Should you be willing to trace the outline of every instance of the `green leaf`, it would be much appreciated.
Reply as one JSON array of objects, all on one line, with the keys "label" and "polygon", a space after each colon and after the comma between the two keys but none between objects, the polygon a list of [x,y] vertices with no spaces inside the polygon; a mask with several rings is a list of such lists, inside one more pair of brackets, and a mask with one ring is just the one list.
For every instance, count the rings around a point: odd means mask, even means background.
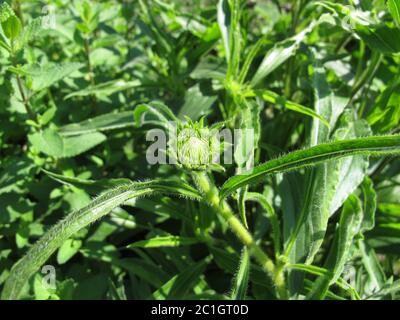
[{"label": "green leaf", "polygon": [[[319,267],[311,265],[303,264],[289,264],[285,267],[290,270],[291,269],[304,271],[308,273],[313,275],[330,277],[331,275],[330,271],[324,268]],[[336,285],[341,288],[349,292],[352,297],[356,300],[360,300],[360,297],[357,291],[352,287],[343,279],[339,277],[336,282]]]},{"label": "green leaf", "polygon": [[301,168],[308,167],[327,161],[355,155],[383,156],[388,155],[396,155],[400,154],[400,135],[393,135],[391,136],[375,136],[353,139],[338,141],[322,144],[303,150],[293,152],[255,167],[254,169],[242,174],[231,177],[225,182],[221,189],[221,196],[225,197],[231,194],[237,189],[246,185],[253,184],[258,182],[268,175],[297,170]]},{"label": "green leaf", "polygon": [[[372,50],[376,50],[383,54],[392,54],[400,52],[400,34],[397,28],[394,28],[373,18],[366,12],[354,9],[354,8],[338,3],[329,2],[328,0],[323,2],[316,2],[315,5],[320,5],[335,13],[339,19],[336,20],[336,24],[341,27],[350,32],[354,32],[365,41],[365,42]],[[349,22],[344,24],[343,21]]]},{"label": "green leaf", "polygon": [[186,196],[190,195],[199,198],[198,194],[194,191],[182,184],[168,182],[166,181],[151,181],[147,182],[139,182],[121,186],[114,189],[103,194],[94,200],[88,205],[78,210],[73,212],[54,226],[39,240],[32,246],[25,256],[20,259],[13,267],[3,289],[1,299],[17,299],[26,283],[29,279],[65,241],[78,231],[106,215],[129,199],[157,193],[164,193],[182,195]]},{"label": "green leaf", "polygon": [[113,264],[123,268],[136,276],[141,279],[155,287],[159,287],[163,285],[168,278],[168,274],[162,270],[159,266],[152,262],[141,259],[135,258],[125,258],[117,261],[113,261]]},{"label": "green leaf", "polygon": [[86,120],[78,123],[69,124],[59,128],[60,135],[65,136],[72,136],[84,134],[91,133],[99,131],[106,131],[120,129],[129,127],[134,126],[134,122],[133,111],[126,111],[124,112],[115,113],[115,112],[102,115],[92,118]]},{"label": "green leaf", "polygon": [[[338,179],[336,183],[336,190],[330,204],[330,215],[334,214],[340,207],[346,199],[362,182],[367,172],[369,162],[367,158],[362,156],[356,156],[354,157],[342,159],[328,168],[328,172],[332,172],[334,169],[338,174]],[[347,113],[342,117],[339,129],[335,132],[334,139],[346,139],[356,137],[368,136],[371,135],[371,131],[367,123],[363,120],[359,120],[355,121],[348,117],[351,114]]]},{"label": "green leaf", "polygon": [[[369,161],[362,156],[343,158],[336,161],[323,164],[314,169],[308,178],[309,184],[306,188],[308,192],[306,196],[306,201],[307,205],[302,209],[309,217],[305,223],[304,232],[311,235],[311,243],[305,246],[310,246],[308,250],[306,263],[312,262],[321,245],[325,235],[329,218],[343,203],[352,192],[356,189],[363,179],[366,173]],[[315,95],[315,109],[320,111],[330,122],[331,127],[335,127],[338,117],[344,109],[344,103],[338,108],[332,92],[324,77],[325,73],[321,67],[316,65],[314,69],[313,80]],[[363,121],[356,121],[350,112],[342,115],[338,124],[338,128],[333,135],[333,140],[337,141],[352,138],[368,136],[371,132],[367,124]],[[327,128],[319,126],[318,120],[314,120],[311,132],[311,143],[315,145],[319,143],[328,141],[330,132]]]},{"label": "green leaf", "polygon": [[399,124],[400,120],[399,110],[400,98],[400,80],[398,77],[394,77],[388,84],[380,95],[378,96],[376,104],[369,112],[367,116],[367,120],[373,128],[374,132],[383,133],[388,131],[395,127]]},{"label": "green leaf", "polygon": [[274,209],[271,204],[267,200],[265,195],[259,193],[253,192],[247,192],[245,196],[245,200],[247,201],[249,200],[258,202],[266,212],[266,215],[271,225],[272,231],[272,236],[274,243],[274,247],[275,255],[279,257],[281,250],[281,234],[279,221],[276,213]]},{"label": "green leaf", "polygon": [[239,264],[239,269],[233,280],[232,290],[231,295],[232,300],[245,300],[249,283],[250,267],[251,266],[250,261],[250,256],[248,251],[246,247],[244,247],[242,253]]},{"label": "green leaf", "polygon": [[240,134],[237,135],[237,139],[235,142],[234,159],[239,169],[238,171],[241,172],[253,166],[254,162],[254,155],[255,151],[258,147],[258,143],[260,138],[260,118],[261,108],[259,104],[254,101],[250,101],[246,100],[239,115],[239,122],[238,126],[241,130]]},{"label": "green leaf", "polygon": [[9,159],[2,159],[1,169],[0,174],[0,194],[6,193],[10,193],[14,194],[21,191],[20,189],[24,187],[25,183],[28,178],[33,176],[36,168],[32,160],[27,157],[12,157]]},{"label": "green leaf", "polygon": [[263,79],[280,66],[286,61],[298,50],[300,43],[304,41],[306,37],[314,28],[319,23],[314,21],[308,27],[298,34],[291,38],[275,44],[273,48],[268,51],[257,70],[253,77],[251,81],[251,86],[256,86]]},{"label": "green leaf", "polygon": [[255,92],[257,96],[261,97],[264,101],[275,104],[279,104],[290,110],[297,112],[304,115],[319,119],[324,125],[330,128],[329,122],[321,115],[312,109],[291,101],[271,91],[267,90],[256,90]]},{"label": "green leaf", "polygon": [[35,298],[37,300],[48,300],[53,292],[54,292],[54,289],[48,288],[44,286],[43,285],[43,278],[41,275],[37,274],[38,275],[35,275],[33,282],[33,286]]},{"label": "green leaf", "polygon": [[45,125],[49,123],[54,117],[57,111],[57,108],[54,106],[53,106],[47,110],[41,115],[39,116],[39,120],[41,125]]},{"label": "green leaf", "polygon": [[62,138],[55,129],[46,129],[41,132],[35,133],[29,136],[29,140],[35,148],[44,153],[50,156],[59,157],[63,155],[64,143]]},{"label": "green leaf", "polygon": [[76,91],[69,94],[65,97],[65,100],[71,99],[73,97],[84,97],[93,95],[100,99],[101,99],[107,102],[107,97],[115,93],[128,90],[139,86],[141,82],[137,81],[129,81],[129,82],[122,80],[114,80],[108,82],[102,83],[95,86],[91,86],[85,89]]},{"label": "green leaf", "polygon": [[190,289],[192,289],[200,279],[200,277],[204,271],[208,263],[207,258],[195,264],[190,266],[180,273],[176,275],[163,285],[156,291],[152,295],[153,298],[157,300],[162,300],[167,299],[172,300],[183,299]]},{"label": "green leaf", "polygon": [[67,158],[76,156],[89,150],[106,140],[106,136],[101,133],[97,132],[90,133],[77,136],[65,137],[61,136],[58,131],[51,129],[45,129],[44,131],[35,133],[30,135],[29,139],[33,146],[40,151],[50,156],[57,158]]},{"label": "green leaf", "polygon": [[395,294],[399,292],[400,292],[400,280],[398,280],[391,283],[387,284],[378,292],[368,297],[368,299],[378,299],[386,296],[390,294]]},{"label": "green leaf", "polygon": [[369,231],[373,229],[375,225],[375,214],[377,206],[377,197],[376,193],[374,189],[373,181],[369,177],[365,177],[361,187],[363,195],[363,220],[360,232],[363,233]]},{"label": "green leaf", "polygon": [[39,35],[43,32],[43,27],[44,23],[42,17],[39,17],[29,22],[29,24],[25,25],[22,31],[19,35],[18,38],[15,39],[14,44],[14,50],[17,51],[23,49],[28,42],[33,40]]},{"label": "green leaf", "polygon": [[155,101],[147,104],[141,104],[136,107],[134,111],[135,126],[140,127],[146,124],[150,124],[162,127],[166,129],[170,128],[170,121],[178,121],[177,117],[174,114],[167,106],[162,103]]},{"label": "green leaf", "polygon": [[229,1],[227,0],[219,0],[218,2],[217,13],[217,18],[224,46],[226,59],[228,64],[230,60],[230,46],[229,39],[230,21],[231,17],[230,16],[230,12]]},{"label": "green leaf", "polygon": [[83,134],[83,135],[67,137],[63,137],[63,144],[64,146],[62,155],[59,157],[66,158],[73,157],[83,153],[91,149],[105,141],[107,137],[99,132],[92,132],[94,133]]},{"label": "green leaf", "polygon": [[217,9],[217,18],[223,42],[228,69],[227,70],[227,79],[229,80],[233,77],[238,75],[239,71],[239,66],[241,58],[241,52],[242,40],[240,24],[241,6],[240,0],[220,0]]},{"label": "green leaf", "polygon": [[400,28],[400,0],[388,0],[387,3],[388,9],[394,20],[398,28]]},{"label": "green leaf", "polygon": [[[214,247],[209,247],[210,250],[213,256],[216,263],[220,268],[233,275],[237,274],[237,264],[240,259],[240,255],[236,253],[229,252],[229,251]],[[269,283],[266,277],[260,266],[252,264],[250,268],[250,281],[254,284],[262,286],[262,288],[271,299],[275,296],[274,290],[271,283]]]},{"label": "green leaf", "polygon": [[356,30],[362,39],[368,44],[371,49],[380,51],[383,54],[394,54],[400,52],[400,33],[398,28],[393,28],[389,26],[384,24],[373,26],[369,26],[358,25]]},{"label": "green leaf", "polygon": [[22,25],[18,17],[14,15],[12,15],[8,17],[8,19],[1,23],[2,28],[5,36],[12,41],[14,41],[21,33],[22,29]]},{"label": "green leaf", "polygon": [[77,188],[82,189],[93,195],[99,194],[107,189],[119,186],[119,185],[124,184],[132,183],[132,181],[124,178],[114,179],[89,180],[85,179],[57,174],[53,172],[48,171],[44,169],[40,170],[56,181],[66,185],[73,186]]},{"label": "green leaf", "polygon": [[368,289],[367,293],[372,293],[381,290],[384,286],[386,282],[386,277],[383,269],[373,248],[368,245],[364,240],[360,239],[357,242],[357,246],[361,253],[363,265],[367,272],[371,283],[368,283]]},{"label": "green leaf", "polygon": [[[292,199],[300,202],[292,204],[296,213],[285,210],[287,206],[284,207],[285,253],[291,263],[304,263],[311,264],[323,241],[326,231],[329,217],[331,213],[330,209],[331,203],[335,193],[344,194],[337,186],[339,178],[340,159],[339,161],[321,164],[307,172],[305,178],[300,180],[302,184],[301,190],[302,194],[302,199]],[[345,103],[335,105],[334,95],[326,79],[326,73],[320,61],[318,52],[313,52],[312,57],[313,66],[311,70],[312,83],[314,91],[314,107],[315,111],[327,120],[328,126],[322,126],[319,118],[314,118],[312,124],[310,131],[310,145],[314,146],[328,141],[331,132],[331,128],[335,127],[338,118],[345,106]],[[289,288],[293,293],[297,292],[301,292],[303,284],[301,276],[297,271],[289,275]],[[286,202],[287,194],[282,194],[283,201]]]},{"label": "green leaf", "polygon": [[83,65],[80,63],[72,63],[66,62],[58,64],[49,63],[42,65],[36,64],[30,65],[26,65],[22,67],[22,71],[26,77],[27,76],[31,78],[31,90],[37,92],[47,88],[53,85],[59,81],[67,77],[72,73],[80,69]]},{"label": "green leaf", "polygon": [[82,245],[82,240],[68,239],[61,246],[58,251],[57,256],[57,261],[59,264],[63,264],[67,262],[69,260],[78,252]]},{"label": "green leaf", "polygon": [[322,276],[315,282],[312,290],[309,294],[310,299],[319,299],[323,298],[330,285],[337,281],[343,271],[345,264],[351,256],[351,251],[353,244],[354,237],[357,235],[360,229],[362,221],[362,211],[361,202],[355,195],[351,195],[345,203],[343,207],[338,228],[333,243],[332,247],[329,253],[325,267],[331,273],[327,276]]},{"label": "green leaf", "polygon": [[216,96],[212,96],[205,93],[200,85],[195,85],[187,90],[185,96],[184,103],[179,111],[178,118],[183,119],[186,115],[193,120],[196,120],[203,116],[207,115],[211,110],[212,105],[213,105],[217,98]]},{"label": "green leaf", "polygon": [[158,237],[150,239],[138,241],[131,244],[126,247],[129,248],[148,248],[169,247],[173,247],[188,246],[195,244],[200,243],[199,239],[186,237],[176,236],[160,236]]}]

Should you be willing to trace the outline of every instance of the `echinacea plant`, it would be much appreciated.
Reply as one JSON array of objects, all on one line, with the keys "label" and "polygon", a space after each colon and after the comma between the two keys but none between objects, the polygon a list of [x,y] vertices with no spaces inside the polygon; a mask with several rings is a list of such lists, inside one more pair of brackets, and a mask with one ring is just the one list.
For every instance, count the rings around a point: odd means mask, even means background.
[{"label": "echinacea plant", "polygon": [[[399,299],[399,295],[400,157],[400,1],[343,1],[251,1],[237,0],[201,1],[153,0],[124,1],[47,1],[56,7],[45,16],[40,2],[0,1],[0,165],[0,299],[75,299],[84,298],[147,299]],[[41,268],[48,263],[58,268],[55,288],[43,288]]]}]

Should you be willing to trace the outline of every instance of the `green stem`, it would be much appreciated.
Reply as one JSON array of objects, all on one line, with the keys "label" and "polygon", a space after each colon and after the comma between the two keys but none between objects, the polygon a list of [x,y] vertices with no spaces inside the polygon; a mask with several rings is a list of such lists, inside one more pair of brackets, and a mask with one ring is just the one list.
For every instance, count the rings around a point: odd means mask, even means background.
[{"label": "green stem", "polygon": [[354,101],[354,99],[359,92],[368,82],[372,80],[372,79],[376,73],[382,61],[382,57],[384,57],[379,53],[373,52],[371,60],[367,68],[354,85],[351,92],[350,96],[351,96],[350,102],[349,104]]},{"label": "green stem", "polygon": [[[19,92],[21,96],[22,101],[26,111],[30,119],[36,123],[37,123],[37,119],[36,115],[31,108],[29,100],[26,94],[25,94],[23,82],[19,75],[17,73],[16,78],[17,84]],[[13,48],[12,47],[11,58],[11,62],[13,66],[13,67],[17,67],[17,63]]]},{"label": "green stem", "polygon": [[32,121],[37,122],[36,116],[30,106],[29,101],[24,91],[23,86],[22,79],[17,74],[16,78],[19,91],[25,108],[27,113],[29,117]]},{"label": "green stem", "polygon": [[199,190],[209,205],[226,220],[231,229],[242,243],[247,247],[249,251],[274,283],[276,287],[279,298],[283,299],[287,299],[287,291],[285,285],[284,274],[277,268],[273,262],[256,243],[252,236],[242,223],[234,214],[226,201],[221,199],[219,195],[219,191],[215,185],[211,181],[205,172],[195,171],[192,176]]},{"label": "green stem", "polygon": [[[94,74],[94,72],[90,56],[91,56],[91,49],[90,44],[89,37],[85,36],[84,41],[84,47],[87,59],[87,62],[88,76],[91,87],[94,88],[96,84]],[[91,95],[93,108],[96,109],[97,107],[97,100],[95,95],[93,94]]]}]

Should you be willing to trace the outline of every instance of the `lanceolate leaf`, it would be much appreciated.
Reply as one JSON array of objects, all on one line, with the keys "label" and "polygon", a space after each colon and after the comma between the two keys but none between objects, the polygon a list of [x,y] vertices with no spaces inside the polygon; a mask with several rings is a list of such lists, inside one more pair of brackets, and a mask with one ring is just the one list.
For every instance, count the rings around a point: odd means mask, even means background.
[{"label": "lanceolate leaf", "polygon": [[[288,257],[291,263],[312,263],[314,257],[322,243],[326,231],[329,215],[329,208],[331,200],[334,194],[336,185],[338,178],[338,173],[333,166],[334,162],[321,164],[307,172],[305,178],[301,180],[303,183],[302,189],[304,194],[301,203],[296,203],[294,211],[295,219],[286,219],[287,214],[293,216],[293,213],[283,210],[285,230],[293,230],[284,234],[289,238],[285,238],[285,253]],[[335,106],[333,99],[334,95],[326,79],[326,73],[320,61],[314,57],[319,53],[314,52],[312,57],[313,65],[311,77],[314,91],[314,106],[315,112],[327,120],[328,126],[323,125],[319,118],[314,118],[310,130],[310,145],[314,146],[328,141],[330,133],[330,128],[335,126],[338,116],[343,111],[344,105]],[[293,274],[289,274],[289,279],[292,278],[289,289],[293,292],[300,292],[303,286],[302,275],[296,272]],[[288,195],[282,194],[283,201],[285,202]]]},{"label": "lanceolate leaf", "polygon": [[60,135],[65,136],[72,136],[90,133],[98,131],[106,131],[124,128],[134,126],[134,122],[133,111],[126,111],[124,112],[114,113],[110,113],[106,114],[77,123],[69,124],[59,128]]},{"label": "lanceolate leaf", "polygon": [[256,95],[261,97],[264,100],[270,103],[283,105],[286,108],[304,115],[319,119],[321,123],[329,128],[330,126],[329,122],[321,115],[317,112],[310,108],[306,107],[294,102],[288,100],[271,91],[267,90],[256,90]]},{"label": "lanceolate leaf", "polygon": [[360,232],[363,233],[369,231],[373,229],[375,225],[375,214],[377,206],[377,196],[372,181],[369,177],[365,177],[361,187],[363,194],[363,220]]},{"label": "lanceolate leaf", "polygon": [[218,16],[217,18],[224,46],[226,58],[228,63],[229,63],[230,59],[230,45],[229,40],[230,18],[230,14],[229,1],[227,0],[219,0],[218,5],[218,10],[217,14]]},{"label": "lanceolate leaf", "polygon": [[388,8],[398,28],[399,27],[400,29],[400,1],[398,0],[388,0],[387,3]]},{"label": "lanceolate leaf", "polygon": [[245,200],[257,201],[262,207],[266,212],[266,214],[271,225],[272,232],[272,236],[274,243],[275,256],[279,256],[281,251],[280,247],[281,245],[281,235],[280,226],[278,218],[274,209],[263,194],[258,193],[254,192],[247,192]]},{"label": "lanceolate leaf", "polygon": [[[361,156],[356,156],[354,157],[342,159],[330,167],[331,170],[336,170],[338,173],[338,178],[334,195],[329,207],[330,215],[334,214],[340,207],[346,199],[362,182],[367,172],[369,162],[367,157]],[[371,130],[365,120],[352,120],[352,117],[349,112],[342,117],[339,129],[335,133],[335,139],[346,139],[371,135]]]},{"label": "lanceolate leaf", "polygon": [[177,121],[177,118],[169,108],[163,104],[158,102],[153,102],[150,104],[140,104],[135,108],[134,113],[135,125],[138,127],[142,126],[146,124],[150,124],[163,127],[163,128],[167,129],[171,127],[170,121]]},{"label": "lanceolate leaf", "polygon": [[[319,276],[323,276],[330,277],[331,275],[330,271],[324,268],[318,267],[312,265],[302,264],[290,264],[286,267],[289,269],[299,270],[304,271],[311,274]],[[348,284],[348,282],[343,279],[339,277],[336,282],[336,285],[348,291],[356,300],[360,300],[360,297],[357,291]]]},{"label": "lanceolate leaf", "polygon": [[321,277],[316,281],[312,290],[308,296],[312,299],[320,299],[324,297],[330,285],[336,282],[343,271],[345,264],[350,257],[354,238],[359,231],[362,220],[362,209],[360,200],[352,194],[345,203],[341,215],[339,224],[325,267],[330,273]]},{"label": "lanceolate leaf", "polygon": [[251,81],[251,85],[254,86],[285,62],[289,58],[296,52],[300,44],[313,29],[318,23],[314,22],[301,32],[295,36],[291,38],[276,44],[270,51],[268,51]]},{"label": "lanceolate leaf", "polygon": [[392,135],[390,136],[375,136],[346,140],[338,141],[322,144],[303,150],[296,151],[258,166],[246,173],[234,176],[227,180],[222,187],[221,192],[221,197],[226,197],[242,186],[253,184],[258,182],[268,175],[297,170],[301,168],[313,166],[321,163],[325,161],[337,159],[349,156],[358,155],[376,156],[395,155],[400,154],[400,135]]},{"label": "lanceolate leaf", "polygon": [[370,280],[368,283],[368,287],[364,289],[366,293],[370,293],[375,292],[381,290],[384,286],[386,282],[386,277],[381,265],[380,264],[375,252],[374,249],[369,246],[362,238],[357,241],[357,246],[360,251],[362,258],[363,265],[367,272]]},{"label": "lanceolate leaf", "polygon": [[194,238],[185,237],[177,236],[159,236],[161,237],[156,237],[151,239],[138,241],[131,244],[126,247],[131,248],[148,248],[169,247],[175,247],[186,246],[196,244],[200,242],[198,239]]},{"label": "lanceolate leaf", "polygon": [[[333,273],[333,276],[331,280],[331,283],[337,280],[342,272],[343,268],[349,257],[351,246],[352,246],[354,237],[356,236],[360,229],[362,221],[362,209],[360,200],[355,196],[351,195],[345,203],[342,211],[339,224],[339,228],[337,232],[337,248],[334,243],[334,249],[336,252],[332,251],[332,258],[328,258],[329,271],[330,269]],[[330,259],[335,259],[334,268],[331,267],[330,263]]]},{"label": "lanceolate leaf", "polygon": [[203,93],[200,85],[197,85],[187,90],[184,103],[178,113],[178,117],[182,119],[187,116],[193,120],[197,120],[202,116],[204,116],[211,112],[211,107],[215,101],[217,97],[208,95]]},{"label": "lanceolate leaf", "polygon": [[240,0],[220,0],[218,4],[217,13],[217,18],[223,42],[226,59],[228,67],[227,74],[228,78],[231,76],[237,75],[238,71],[241,51],[241,43],[240,20]]},{"label": "lanceolate leaf", "polygon": [[60,182],[60,183],[82,189],[88,192],[89,194],[94,195],[98,194],[110,188],[113,188],[123,184],[128,184],[133,182],[127,178],[112,179],[90,180],[75,177],[67,176],[58,174],[42,169],[43,172],[56,181]]},{"label": "lanceolate leaf", "polygon": [[[283,206],[285,238],[285,252],[291,263],[304,263],[311,264],[323,241],[329,219],[331,202],[336,193],[343,193],[337,186],[339,179],[339,171],[341,160],[321,164],[307,172],[304,179],[299,180],[301,187],[302,199],[293,205],[289,212],[286,205]],[[318,52],[313,52],[312,56],[313,66],[311,70],[311,76],[314,93],[314,106],[315,112],[325,119],[329,125],[324,126],[318,117],[314,117],[310,131],[310,145],[314,146],[328,141],[331,133],[331,128],[335,127],[338,118],[343,111],[345,103],[338,103],[326,79],[326,73],[320,61]],[[293,292],[301,292],[303,285],[302,274],[295,272],[289,275],[289,289]],[[281,196],[284,203],[289,196],[284,192]],[[343,136],[339,139],[335,135],[334,140],[355,137],[350,135],[347,137]]]},{"label": "lanceolate leaf", "polygon": [[73,97],[84,97],[94,95],[100,99],[107,101],[107,97],[117,92],[125,91],[126,90],[140,86],[140,82],[136,81],[129,81],[129,82],[122,80],[114,80],[104,83],[102,83],[93,87],[86,88],[79,91],[76,91],[66,96],[65,101]]},{"label": "lanceolate leaf", "polygon": [[[210,247],[211,252],[217,265],[221,268],[232,274],[236,274],[237,270],[237,264],[240,259],[239,254],[232,253],[222,249],[214,247]],[[257,264],[252,264],[250,270],[250,282],[262,286],[263,290],[267,291],[268,296],[274,297],[272,285],[266,279],[265,274],[262,270]]]},{"label": "lanceolate leaf", "polygon": [[249,282],[250,266],[250,257],[247,248],[243,248],[238,271],[233,281],[232,291],[231,295],[232,299],[237,300],[245,300]]},{"label": "lanceolate leaf", "polygon": [[[164,193],[182,195],[188,196],[189,193],[196,198],[198,198],[195,191],[185,185],[180,185],[176,183],[168,184],[168,182],[150,181],[151,182],[133,183],[118,187],[113,190],[103,194],[86,206],[81,209],[71,213],[52,228],[32,247],[25,256],[14,265],[4,287],[2,294],[2,299],[17,299],[25,284],[34,273],[44,264],[54,251],[60,247],[65,241],[78,231],[111,212],[115,208],[121,205],[126,201],[132,198],[145,196],[157,193]],[[187,190],[183,194],[181,190]]]},{"label": "lanceolate leaf", "polygon": [[363,218],[360,229],[360,238],[357,242],[357,246],[362,256],[362,261],[370,279],[367,288],[364,289],[365,293],[370,293],[378,291],[382,289],[386,282],[386,277],[374,250],[363,238],[363,233],[372,230],[375,225],[375,213],[377,205],[377,197],[372,180],[366,176],[361,186],[363,197]]},{"label": "lanceolate leaf", "polygon": [[367,116],[367,120],[370,124],[374,130],[374,132],[383,133],[388,131],[395,127],[400,121],[399,103],[400,99],[400,80],[398,77],[394,77],[388,84],[383,92],[379,96],[377,99],[376,105],[372,108]]},{"label": "lanceolate leaf", "polygon": [[208,263],[207,259],[194,264],[189,267],[181,273],[175,276],[162,286],[158,290],[152,294],[152,297],[157,300],[172,299],[182,299],[189,290],[199,281],[202,274]]}]

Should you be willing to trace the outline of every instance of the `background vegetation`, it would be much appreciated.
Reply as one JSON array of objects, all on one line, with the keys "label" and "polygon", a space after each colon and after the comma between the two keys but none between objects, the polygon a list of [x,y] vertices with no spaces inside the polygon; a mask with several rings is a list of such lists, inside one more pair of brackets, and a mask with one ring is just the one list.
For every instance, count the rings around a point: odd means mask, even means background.
[{"label": "background vegetation", "polygon": [[[0,9],[0,228],[0,290],[5,298],[42,299],[395,299],[400,296],[400,161],[393,155],[399,153],[400,89],[400,0],[316,1],[173,0],[43,1],[2,1]],[[221,172],[209,172],[211,187],[207,189],[207,177],[199,174],[195,185],[188,171],[171,165],[148,165],[145,154],[149,144],[145,138],[147,130],[161,125],[168,115],[184,121],[185,115],[194,121],[204,116],[208,125],[221,122],[228,128],[256,129],[255,165],[262,165],[250,176],[236,176],[247,169],[250,163],[237,152],[234,163]],[[217,213],[225,202],[253,235],[254,243],[239,241],[229,228],[230,214]],[[32,245],[69,212],[82,208],[74,214],[80,217],[67,240],[54,240],[67,229],[53,229],[37,247]],[[42,287],[43,272],[35,272],[54,250],[46,264],[56,267],[56,288]],[[260,247],[274,267],[259,266],[261,254],[253,253]],[[99,206],[113,199],[119,191],[129,195],[106,208]],[[92,225],[96,204],[106,216]],[[11,271],[12,266],[33,247],[29,256]],[[115,190],[90,204],[94,197],[118,186]],[[130,181],[154,181],[158,183],[130,185]],[[282,154],[299,149],[306,151],[279,158]],[[140,197],[147,193],[160,192],[154,197]],[[247,144],[244,139],[239,142],[239,149]],[[22,287],[13,293],[12,285]]]}]

